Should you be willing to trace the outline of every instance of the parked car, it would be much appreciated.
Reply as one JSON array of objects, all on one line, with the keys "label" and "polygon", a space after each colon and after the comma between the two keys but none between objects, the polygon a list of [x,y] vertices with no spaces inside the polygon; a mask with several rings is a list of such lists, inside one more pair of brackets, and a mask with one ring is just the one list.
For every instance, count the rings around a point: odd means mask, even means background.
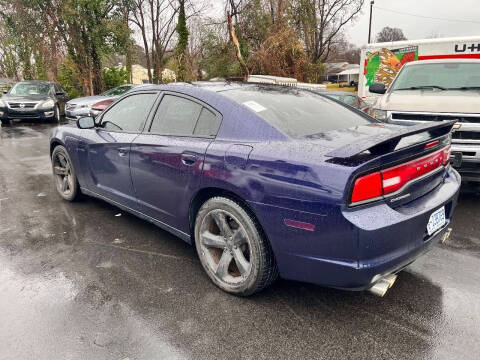
[{"label": "parked car", "polygon": [[70,100],[66,105],[66,118],[71,121],[75,121],[81,117],[90,115],[91,107],[94,104],[100,101],[113,99],[112,101],[120,96],[124,94],[138,85],[132,84],[126,84],[111,89],[106,91],[100,95],[77,98]]},{"label": "parked car", "polygon": [[214,84],[209,85],[178,86],[154,85],[131,91],[116,101],[94,121],[92,117],[79,118],[77,127],[61,126],[53,130],[50,141],[50,152],[57,191],[64,200],[73,201],[83,194],[103,199],[157,225],[196,247],[203,268],[214,283],[229,293],[246,296],[261,290],[273,282],[278,274],[284,278],[353,290],[371,289],[374,293],[383,295],[395,280],[397,273],[447,235],[456,204],[460,185],[460,175],[449,165],[450,133],[453,123],[430,123],[413,127],[384,124],[365,114],[353,111],[333,100],[310,91],[288,87],[250,84]]},{"label": "parked car", "polygon": [[[95,118],[96,117],[109,106],[119,97],[112,97],[104,100],[102,100],[96,103],[91,106],[90,115],[89,113],[90,116]],[[177,82],[173,83],[169,84],[171,85],[189,85],[189,83]],[[131,89],[137,89],[141,86],[149,86],[152,84],[139,84],[141,85],[136,85]]]},{"label": "parked car", "polygon": [[370,92],[384,94],[377,102],[374,108],[374,116],[385,122],[404,125],[412,125],[437,121],[457,121],[452,134],[452,154],[457,160],[453,163],[465,181],[480,182],[480,59],[442,59],[440,60],[422,60],[405,64],[387,91],[383,83],[374,83],[370,88]]},{"label": "parked car", "polygon": [[95,118],[96,117],[103,111],[112,103],[117,99],[115,98],[108,98],[110,99],[103,100],[96,103],[91,106],[90,115],[91,116]]},{"label": "parked car", "polygon": [[341,91],[325,91],[320,93],[329,97],[340,101],[346,104],[362,111],[368,114],[370,111],[370,106],[366,103],[363,100],[353,93]]},{"label": "parked car", "polygon": [[52,120],[58,122],[65,111],[65,104],[68,99],[68,96],[60,85],[54,82],[42,81],[23,81],[15,84],[0,100],[0,119],[3,124],[10,124],[12,120],[16,119],[41,120]]}]

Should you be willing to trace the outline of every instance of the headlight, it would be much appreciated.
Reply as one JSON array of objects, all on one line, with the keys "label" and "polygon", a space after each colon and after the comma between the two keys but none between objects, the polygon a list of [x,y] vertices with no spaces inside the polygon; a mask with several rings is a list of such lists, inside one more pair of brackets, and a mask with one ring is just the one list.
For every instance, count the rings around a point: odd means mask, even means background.
[{"label": "headlight", "polygon": [[0,102],[0,107],[6,107],[6,105],[1,99]]},{"label": "headlight", "polygon": [[44,109],[54,108],[53,107],[55,106],[55,102],[54,101],[50,99],[51,100],[48,100],[43,103],[42,103],[40,107]]},{"label": "headlight", "polygon": [[383,110],[375,109],[374,108],[372,116],[378,120],[383,121],[385,121],[387,118],[387,111]]}]

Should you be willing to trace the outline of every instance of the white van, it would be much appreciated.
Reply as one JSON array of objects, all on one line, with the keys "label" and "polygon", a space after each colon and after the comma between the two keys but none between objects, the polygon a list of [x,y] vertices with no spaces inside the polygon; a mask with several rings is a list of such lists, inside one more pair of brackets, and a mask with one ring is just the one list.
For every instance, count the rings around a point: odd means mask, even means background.
[{"label": "white van", "polygon": [[453,161],[465,181],[480,181],[480,59],[439,59],[410,62],[405,65],[388,88],[382,82],[374,82],[369,88],[370,93],[383,94],[376,102],[373,108],[372,115],[381,121],[404,125],[410,125],[432,121],[456,121],[452,135],[452,153],[460,155],[461,161]]},{"label": "white van", "polygon": [[445,38],[401,41],[371,44],[367,45],[361,52],[359,85],[358,94],[361,98],[371,104],[375,102],[377,96],[368,91],[369,86],[375,82],[382,82],[387,89],[404,64],[419,60],[448,59],[480,59],[480,34],[479,36],[467,37]]}]

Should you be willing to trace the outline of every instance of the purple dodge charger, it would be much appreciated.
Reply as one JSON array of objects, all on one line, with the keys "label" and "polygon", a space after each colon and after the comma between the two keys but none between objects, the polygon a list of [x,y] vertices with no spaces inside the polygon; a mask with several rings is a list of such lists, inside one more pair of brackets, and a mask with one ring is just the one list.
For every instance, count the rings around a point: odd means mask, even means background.
[{"label": "purple dodge charger", "polygon": [[351,290],[369,290],[382,296],[395,280],[396,274],[435,244],[448,236],[460,185],[460,175],[449,165],[451,122],[434,122],[407,127],[383,123],[323,95],[300,89],[251,84],[199,83],[191,85],[162,86],[154,85],[131,91],[106,109],[96,120],[86,117],[78,119],[76,124],[56,127],[51,135],[50,148],[55,185],[60,195],[67,201],[77,200],[82,194],[100,198],[155,224],[195,246],[203,268],[216,285],[229,293],[246,296],[262,290],[278,277]]}]

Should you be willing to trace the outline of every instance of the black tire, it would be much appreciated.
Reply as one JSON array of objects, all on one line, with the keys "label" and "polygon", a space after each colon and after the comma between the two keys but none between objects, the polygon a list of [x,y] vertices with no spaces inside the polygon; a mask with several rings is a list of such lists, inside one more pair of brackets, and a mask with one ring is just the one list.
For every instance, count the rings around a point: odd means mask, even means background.
[{"label": "black tire", "polygon": [[0,120],[1,125],[3,126],[7,126],[12,125],[12,120],[4,119],[6,120]]},{"label": "black tire", "polygon": [[60,123],[61,118],[60,111],[58,104],[56,104],[54,110],[54,115],[52,121],[52,122],[57,124]]},{"label": "black tire", "polygon": [[195,244],[202,266],[215,285],[229,293],[241,296],[248,296],[260,291],[274,282],[278,275],[278,272],[273,252],[259,225],[254,217],[239,203],[229,198],[223,197],[215,197],[206,201],[197,213],[195,224]]},{"label": "black tire", "polygon": [[54,180],[57,191],[64,200],[70,201],[74,201],[79,199],[81,195],[78,180],[70,158],[66,149],[64,146],[59,145],[53,150],[51,158]]}]

